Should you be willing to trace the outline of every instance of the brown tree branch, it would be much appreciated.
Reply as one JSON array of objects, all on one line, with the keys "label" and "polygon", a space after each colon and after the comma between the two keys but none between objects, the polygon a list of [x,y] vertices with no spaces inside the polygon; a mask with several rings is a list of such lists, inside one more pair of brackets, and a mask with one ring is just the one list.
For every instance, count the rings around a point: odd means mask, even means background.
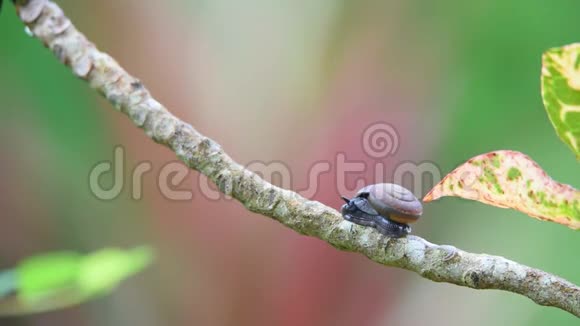
[{"label": "brown tree branch", "polygon": [[540,270],[525,266],[502,257],[469,253],[450,246],[435,245],[417,236],[409,236],[398,239],[386,238],[371,228],[362,227],[345,221],[337,211],[318,202],[306,199],[294,192],[277,187],[265,181],[230,158],[216,142],[199,133],[190,125],[173,116],[166,108],[153,98],[140,81],[127,73],[112,57],[100,51],[75,28],[57,5],[48,0],[18,0],[16,5],[19,16],[35,37],[42,41],[60,61],[71,67],[74,74],[85,80],[111,102],[113,106],[125,114],[153,140],[170,148],[188,166],[206,175],[219,187],[220,191],[238,200],[249,210],[272,218],[302,234],[319,238],[342,250],[358,252],[383,265],[404,268],[436,282],[445,282],[477,289],[499,289],[524,295],[540,305],[557,307],[580,317],[580,288],[563,279]]}]

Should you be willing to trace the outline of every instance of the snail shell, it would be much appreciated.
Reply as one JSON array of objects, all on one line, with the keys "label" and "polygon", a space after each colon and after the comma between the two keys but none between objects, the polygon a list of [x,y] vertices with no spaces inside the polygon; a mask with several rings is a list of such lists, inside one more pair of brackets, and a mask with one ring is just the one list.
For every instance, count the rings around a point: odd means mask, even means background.
[{"label": "snail shell", "polygon": [[412,192],[405,188],[396,184],[388,183],[380,183],[367,186],[359,190],[356,197],[366,198],[369,206],[373,209],[380,215],[387,217],[392,220],[404,224],[413,223],[417,221],[422,214],[422,203],[416,198]]}]

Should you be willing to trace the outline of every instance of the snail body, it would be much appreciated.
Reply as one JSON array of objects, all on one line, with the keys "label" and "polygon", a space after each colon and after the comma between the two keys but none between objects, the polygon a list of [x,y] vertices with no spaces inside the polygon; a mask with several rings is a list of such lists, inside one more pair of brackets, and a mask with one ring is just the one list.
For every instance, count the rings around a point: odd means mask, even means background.
[{"label": "snail body", "polygon": [[411,227],[407,224],[416,222],[422,214],[422,204],[409,190],[399,185],[388,183],[380,183],[367,186],[360,189],[355,197],[351,199],[344,197],[341,198],[346,202],[341,209],[341,213],[345,219],[359,225],[368,226],[375,228],[381,233],[387,236],[396,238],[404,236],[411,232]]}]

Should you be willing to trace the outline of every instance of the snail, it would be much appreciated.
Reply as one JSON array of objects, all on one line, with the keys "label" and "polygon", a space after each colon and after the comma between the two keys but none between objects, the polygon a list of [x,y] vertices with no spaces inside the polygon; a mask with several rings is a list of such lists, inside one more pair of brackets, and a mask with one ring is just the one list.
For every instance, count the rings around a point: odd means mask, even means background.
[{"label": "snail", "polygon": [[409,190],[396,184],[386,183],[367,185],[359,190],[355,198],[349,199],[345,197],[340,197],[347,203],[342,206],[341,211],[344,218],[349,221],[360,225],[374,227],[382,234],[391,237],[399,238],[408,234],[411,232],[411,228],[408,224],[416,222],[422,214],[422,204]]}]

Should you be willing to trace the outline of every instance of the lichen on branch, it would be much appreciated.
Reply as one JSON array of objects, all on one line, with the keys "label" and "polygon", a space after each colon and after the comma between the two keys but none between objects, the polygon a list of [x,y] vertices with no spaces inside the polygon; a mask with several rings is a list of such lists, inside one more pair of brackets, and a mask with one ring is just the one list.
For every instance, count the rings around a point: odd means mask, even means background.
[{"label": "lichen on branch", "polygon": [[294,192],[277,187],[265,181],[230,158],[216,142],[196,131],[193,127],[174,116],[161,104],[155,100],[140,81],[127,73],[112,57],[100,51],[77,30],[56,4],[47,0],[31,0],[24,4],[16,4],[19,16],[35,37],[42,41],[55,55],[59,60],[69,66],[75,75],[83,79],[110,101],[113,106],[125,114],[153,140],[170,148],[188,166],[208,176],[224,194],[231,196],[243,204],[248,210],[274,219],[301,234],[316,237],[329,243],[338,249],[362,253],[372,260],[383,265],[403,268],[417,273],[427,279],[479,289],[498,289],[521,294],[541,305],[557,307],[580,317],[580,288],[566,280],[542,271],[496,256],[469,253],[450,246],[435,245],[417,236],[409,236],[398,239],[387,238],[370,228],[365,228],[345,221],[337,211],[319,202],[306,199]]}]

